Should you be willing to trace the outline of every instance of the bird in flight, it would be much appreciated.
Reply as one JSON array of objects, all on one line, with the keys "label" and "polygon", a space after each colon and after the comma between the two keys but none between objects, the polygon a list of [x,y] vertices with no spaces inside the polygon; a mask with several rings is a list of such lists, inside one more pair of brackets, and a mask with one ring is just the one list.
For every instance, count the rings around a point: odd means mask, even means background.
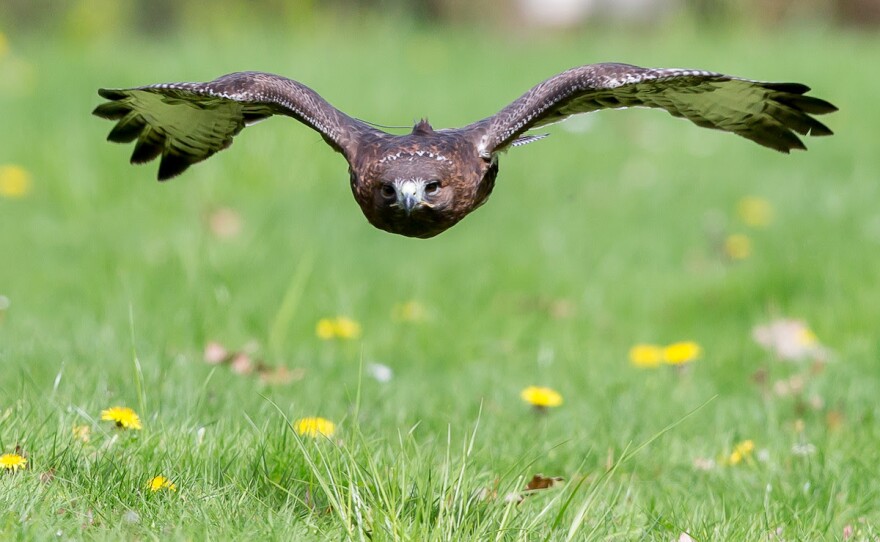
[{"label": "bird in flight", "polygon": [[704,127],[731,132],[783,153],[806,148],[797,135],[831,135],[833,131],[813,117],[838,110],[832,103],[804,94],[811,89],[804,84],[760,82],[707,71],[684,69],[651,69],[613,62],[575,67],[538,84],[496,114],[461,128],[435,130],[425,119],[417,123],[408,135],[393,135],[337,110],[313,90],[294,80],[263,72],[237,72],[203,83],[165,83],[126,89],[99,89],[100,96],[108,100],[93,111],[96,116],[117,121],[107,140],[123,143],[135,142],[131,164],[145,163],[161,156],[157,179],[166,181],[228,146],[243,128],[274,115],[290,116],[315,130],[348,161],[352,192],[368,221],[377,228],[409,237],[430,238],[450,228],[485,202],[493,190],[498,170],[498,153],[547,137],[529,131],[580,114],[608,108],[644,107],[659,108]]}]

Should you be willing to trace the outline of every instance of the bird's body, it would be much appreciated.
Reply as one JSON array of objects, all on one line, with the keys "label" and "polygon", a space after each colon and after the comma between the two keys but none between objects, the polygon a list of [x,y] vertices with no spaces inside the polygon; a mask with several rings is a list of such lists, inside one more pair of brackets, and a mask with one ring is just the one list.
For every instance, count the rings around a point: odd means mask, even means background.
[{"label": "bird's body", "polygon": [[597,64],[574,68],[542,82],[495,115],[458,129],[434,130],[426,120],[417,123],[410,134],[400,136],[390,134],[338,111],[312,90],[296,81],[260,72],[236,72],[207,83],[172,83],[127,89],[98,91],[108,101],[95,109],[95,115],[118,121],[107,139],[118,142],[136,142],[131,163],[143,163],[160,156],[159,180],[165,180],[183,172],[186,168],[231,145],[232,138],[245,127],[275,114],[290,116],[318,131],[330,146],[347,158],[353,195],[370,223],[382,230],[411,237],[428,238],[447,230],[486,201],[493,189],[498,171],[498,153],[544,137],[526,134],[529,130],[563,120],[571,115],[601,109],[640,106],[660,108],[701,126],[729,131],[781,152],[805,148],[795,132],[802,135],[831,135],[831,131],[811,116],[837,110],[829,102],[804,95],[810,88],[796,83],[763,83],[697,70],[649,69],[623,64]]},{"label": "bird's body", "polygon": [[[422,121],[414,127],[411,134],[396,136],[385,134],[376,138],[376,144],[363,147],[350,167],[351,186],[354,196],[370,223],[379,229],[411,237],[428,238],[438,234],[452,226],[482,204],[491,193],[498,169],[496,160],[485,160],[480,157],[473,141],[459,130],[434,131],[427,121]],[[403,183],[411,183],[415,202],[422,200],[424,204],[407,209],[405,198],[398,202],[398,193],[404,192]]]}]

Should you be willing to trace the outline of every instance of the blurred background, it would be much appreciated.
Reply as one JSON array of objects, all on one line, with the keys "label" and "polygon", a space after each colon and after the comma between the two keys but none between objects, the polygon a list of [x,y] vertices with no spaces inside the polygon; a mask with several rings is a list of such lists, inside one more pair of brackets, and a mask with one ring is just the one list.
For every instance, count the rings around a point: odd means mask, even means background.
[{"label": "blurred background", "polygon": [[[499,345],[512,341],[522,370],[531,372],[548,336],[590,331],[581,341],[609,340],[608,363],[616,363],[638,337],[724,333],[703,318],[721,302],[738,334],[770,313],[804,313],[826,334],[842,319],[824,306],[865,285],[855,262],[880,239],[880,219],[875,210],[877,144],[869,135],[880,122],[868,91],[878,85],[870,64],[879,57],[880,0],[582,0],[268,1],[198,1],[4,0],[0,16],[0,160],[8,193],[0,201],[0,254],[0,292],[7,300],[5,332],[19,334],[54,329],[31,355],[68,350],[78,327],[85,340],[112,321],[113,337],[124,342],[131,302],[159,358],[180,350],[191,353],[221,333],[240,345],[256,340],[269,360],[304,364],[333,357],[315,343],[313,323],[325,315],[348,314],[363,320],[367,356],[415,361],[440,372],[478,358],[497,359]],[[552,129],[553,137],[503,156],[499,184],[489,204],[451,231],[426,243],[399,238],[371,229],[350,197],[344,162],[307,129],[279,118],[247,130],[231,148],[167,184],[154,183],[156,165],[129,166],[129,149],[103,141],[112,125],[88,114],[100,102],[95,89],[168,81],[205,80],[236,70],[266,70],[303,81],[345,112],[366,120],[404,128],[426,115],[436,127],[460,126],[493,113],[536,83],[571,66],[600,61],[710,69],[757,79],[803,81],[842,109],[825,120],[839,135],[806,141],[811,151],[786,157],[727,134],[707,132],[658,112],[606,112],[577,118]],[[754,235],[740,265],[721,249],[727,236],[741,234],[730,216],[740,199],[754,196],[769,201],[779,218],[771,234]],[[284,339],[268,337],[279,299],[304,261],[313,261],[313,283]],[[393,305],[415,298],[434,308],[443,324],[412,335],[382,325]],[[874,288],[855,299],[854,325],[862,332],[879,310]],[[463,340],[456,319],[493,321],[500,331]],[[436,332],[457,338],[458,352],[443,358],[419,345],[438,344]],[[562,328],[545,309],[562,298],[572,307]],[[510,304],[530,306],[526,320],[508,319]],[[50,375],[56,369],[17,357],[19,364]],[[645,272],[656,282],[643,289]]]},{"label": "blurred background", "polygon": [[361,17],[367,15],[393,16],[419,24],[477,24],[483,26],[514,28],[554,27],[574,30],[602,23],[655,25],[687,17],[700,23],[757,25],[771,28],[783,22],[831,22],[860,27],[873,27],[880,23],[880,3],[876,0],[502,0],[310,0],[250,2],[246,0],[217,0],[208,8],[200,0],[68,0],[5,0],[0,22],[10,31],[62,32],[81,36],[134,30],[150,34],[167,34],[181,28],[193,29],[245,24],[280,25],[292,29],[310,27],[329,16]]}]

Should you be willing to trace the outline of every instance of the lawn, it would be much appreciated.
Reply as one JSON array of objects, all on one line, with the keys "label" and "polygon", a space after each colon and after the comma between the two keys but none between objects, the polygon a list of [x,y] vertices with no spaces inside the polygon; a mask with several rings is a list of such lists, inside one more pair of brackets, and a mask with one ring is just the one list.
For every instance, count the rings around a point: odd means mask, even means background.
[{"label": "lawn", "polygon": [[[792,28],[777,32],[698,32],[688,28],[636,33],[596,32],[552,38],[464,30],[408,29],[349,21],[304,32],[221,30],[162,40],[120,35],[13,38],[0,62],[0,166],[20,167],[31,181],[25,194],[0,196],[0,452],[26,455],[27,469],[0,474],[0,539],[66,539],[678,540],[684,532],[695,540],[870,540],[880,536],[880,400],[880,182],[879,109],[874,102],[880,38],[829,28]],[[351,115],[383,124],[405,126],[426,115],[436,127],[457,126],[491,114],[542,79],[574,65],[609,60],[646,65],[708,68],[758,79],[803,81],[842,110],[824,119],[837,135],[806,140],[809,152],[784,156],[730,135],[701,130],[658,111],[603,112],[549,129],[551,137],[502,156],[498,183],[489,204],[439,238],[413,241],[369,227],[351,197],[345,163],[314,132],[286,119],[273,119],[243,132],[233,147],[165,185],[154,182],[156,166],[129,166],[130,149],[103,141],[112,125],[92,116],[98,87],[210,78],[241,69],[266,70],[299,79]],[[800,320],[809,328],[794,335],[806,354],[791,362],[754,341],[753,328],[784,319]],[[666,345],[682,341],[698,343],[700,358],[679,366],[635,367],[629,353],[636,344]],[[560,392],[562,405],[541,410],[524,403],[519,393],[534,384]],[[100,414],[112,406],[130,406],[140,417],[142,430],[117,428]],[[316,415],[336,424],[332,437],[298,435],[296,421]],[[346,317],[361,328],[327,340],[317,333],[319,320]],[[522,492],[535,474],[565,479],[544,491]],[[206,363],[205,349],[216,342],[237,362]],[[160,474],[175,485],[152,491],[148,484]],[[758,202],[758,218],[741,209],[743,198]]]}]

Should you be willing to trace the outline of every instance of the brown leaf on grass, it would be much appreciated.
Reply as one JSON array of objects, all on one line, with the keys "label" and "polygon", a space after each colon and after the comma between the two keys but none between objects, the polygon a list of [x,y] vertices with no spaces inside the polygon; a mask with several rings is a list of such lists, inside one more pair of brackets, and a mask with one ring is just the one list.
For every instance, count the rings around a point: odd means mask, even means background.
[{"label": "brown leaf on grass", "polygon": [[841,411],[837,410],[831,410],[827,412],[825,418],[826,424],[830,430],[836,430],[841,428],[845,422],[845,416]]},{"label": "brown leaf on grass", "polygon": [[474,496],[477,500],[484,501],[488,501],[496,499],[498,495],[498,490],[500,483],[500,478],[495,478],[491,487],[486,487],[480,488],[475,491]]},{"label": "brown leaf on grass", "polygon": [[214,365],[222,363],[230,359],[230,354],[224,346],[218,342],[214,341],[210,341],[205,345],[204,352],[204,361],[209,364]]},{"label": "brown leaf on grass", "polygon": [[83,516],[83,522],[80,528],[84,530],[95,524],[94,512],[90,509],[88,509]]},{"label": "brown leaf on grass", "polygon": [[561,477],[545,477],[541,474],[535,474],[527,485],[524,491],[531,492],[548,489],[555,487],[560,486],[564,483],[564,479]]},{"label": "brown leaf on grass", "polygon": [[761,387],[764,387],[767,382],[769,374],[768,370],[762,367],[758,369],[752,374],[751,378],[752,382]]},{"label": "brown leaf on grass", "polygon": [[54,468],[51,468],[46,471],[41,473],[39,478],[41,483],[47,484],[53,481],[55,477],[56,472]]},{"label": "brown leaf on grass", "polygon": [[256,370],[261,382],[270,385],[286,385],[303,379],[305,375],[305,368],[300,368],[289,369],[285,366],[281,365],[273,367],[267,366],[259,363]]},{"label": "brown leaf on grass", "polygon": [[[525,498],[533,495],[538,492],[554,488],[562,485],[565,480],[561,477],[546,477],[541,474],[535,474],[523,490],[510,492],[505,495],[503,500],[508,503],[513,502],[517,504],[521,503]],[[478,491],[477,497],[483,500],[493,499],[497,497],[498,493],[498,480],[496,480],[494,489],[484,488]]]},{"label": "brown leaf on grass", "polygon": [[805,384],[805,378],[801,375],[794,375],[789,378],[776,381],[773,385],[773,390],[776,395],[782,397],[793,395],[800,395],[803,391]]},{"label": "brown leaf on grass", "polygon": [[717,462],[712,458],[698,457],[693,460],[693,466],[695,470],[706,472],[714,470],[717,466]]},{"label": "brown leaf on grass", "polygon": [[254,364],[251,359],[250,355],[244,352],[238,352],[232,355],[230,363],[230,367],[233,372],[240,375],[246,375],[252,373],[254,370]]},{"label": "brown leaf on grass", "polygon": [[804,321],[789,319],[779,319],[764,325],[754,327],[752,333],[754,340],[782,360],[787,361],[796,361],[807,359],[826,361],[828,353]]},{"label": "brown leaf on grass", "polygon": [[259,343],[252,342],[245,345],[242,350],[231,351],[217,341],[209,341],[206,345],[204,351],[204,359],[206,363],[214,365],[227,364],[233,373],[244,376],[254,374],[259,377],[262,383],[271,385],[292,383],[303,379],[305,375],[305,369],[301,368],[290,369],[282,365],[270,366],[259,360],[255,360],[252,354],[259,351]]},{"label": "brown leaf on grass", "polygon": [[228,207],[221,207],[210,212],[207,218],[209,229],[213,235],[219,239],[227,240],[235,237],[240,234],[242,227],[242,219],[238,212]]},{"label": "brown leaf on grass", "polygon": [[577,306],[572,300],[565,298],[554,298],[543,296],[516,296],[511,299],[509,298],[503,300],[506,306],[512,300],[518,310],[529,313],[541,313],[555,320],[564,320],[569,319],[575,316],[577,311]]}]

